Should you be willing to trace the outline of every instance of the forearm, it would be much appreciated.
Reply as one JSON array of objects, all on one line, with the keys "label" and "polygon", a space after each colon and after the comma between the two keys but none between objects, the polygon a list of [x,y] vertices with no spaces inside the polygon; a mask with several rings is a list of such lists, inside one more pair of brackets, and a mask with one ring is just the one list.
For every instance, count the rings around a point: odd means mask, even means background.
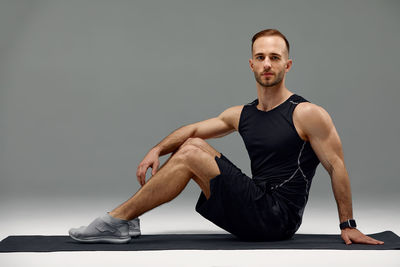
[{"label": "forearm", "polygon": [[162,141],[152,148],[152,150],[155,150],[159,155],[160,156],[173,152],[181,146],[186,140],[192,136],[194,132],[194,128],[190,125],[186,125],[176,130],[163,139]]},{"label": "forearm", "polygon": [[342,222],[347,220],[353,218],[352,203],[351,189],[349,177],[345,167],[343,163],[338,163],[333,169],[331,173],[331,177],[332,187],[337,206],[338,209],[339,221]]}]

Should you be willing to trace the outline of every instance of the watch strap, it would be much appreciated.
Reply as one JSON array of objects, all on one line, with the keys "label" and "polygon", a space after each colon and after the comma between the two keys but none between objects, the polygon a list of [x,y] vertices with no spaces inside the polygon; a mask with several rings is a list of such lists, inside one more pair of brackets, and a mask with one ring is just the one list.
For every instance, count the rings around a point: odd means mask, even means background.
[{"label": "watch strap", "polygon": [[357,227],[356,223],[354,219],[348,219],[348,220],[341,223],[340,222],[340,226],[339,224],[341,230],[347,228],[355,228]]}]

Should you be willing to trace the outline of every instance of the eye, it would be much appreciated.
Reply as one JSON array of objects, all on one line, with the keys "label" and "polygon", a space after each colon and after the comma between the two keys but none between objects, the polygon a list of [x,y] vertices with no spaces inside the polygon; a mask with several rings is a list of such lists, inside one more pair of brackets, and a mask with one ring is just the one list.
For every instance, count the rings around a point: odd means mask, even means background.
[{"label": "eye", "polygon": [[277,56],[272,56],[272,60],[278,60],[281,59]]},{"label": "eye", "polygon": [[264,57],[260,55],[256,57],[256,59],[260,59],[260,60],[264,59]]}]

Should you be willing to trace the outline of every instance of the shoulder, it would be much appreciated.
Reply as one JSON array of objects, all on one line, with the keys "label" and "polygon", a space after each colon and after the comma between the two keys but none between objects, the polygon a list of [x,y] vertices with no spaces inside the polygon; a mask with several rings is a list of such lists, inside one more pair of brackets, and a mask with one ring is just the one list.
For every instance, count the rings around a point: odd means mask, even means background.
[{"label": "shoulder", "polygon": [[231,117],[240,116],[240,114],[244,106],[245,105],[238,105],[236,106],[232,106],[224,110],[220,115],[220,116],[225,117]]},{"label": "shoulder", "polygon": [[332,119],[326,110],[322,107],[318,105],[311,103],[307,102],[303,102],[298,104],[293,113],[293,121],[308,138],[311,135],[320,134],[325,132],[329,130],[333,125]]},{"label": "shoulder", "polygon": [[301,102],[303,103],[299,103],[295,109],[293,116],[301,120],[306,120],[317,121],[330,119],[330,116],[326,110],[322,107],[313,103],[307,102]]},{"label": "shoulder", "polygon": [[311,118],[318,119],[322,119],[327,116],[329,116],[328,112],[322,107],[313,103],[307,102],[300,102],[295,109],[293,117],[294,116],[296,116],[300,118],[306,118],[313,119]]},{"label": "shoulder", "polygon": [[227,108],[223,111],[218,117],[225,122],[231,125],[236,129],[238,129],[239,120],[240,118],[241,112],[244,106],[245,105],[238,105]]}]

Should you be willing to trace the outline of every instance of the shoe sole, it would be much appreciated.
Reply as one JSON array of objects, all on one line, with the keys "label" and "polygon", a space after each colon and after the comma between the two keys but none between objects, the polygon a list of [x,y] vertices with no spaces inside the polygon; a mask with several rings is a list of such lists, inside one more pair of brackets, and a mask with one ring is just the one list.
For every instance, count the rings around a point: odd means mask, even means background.
[{"label": "shoe sole", "polygon": [[129,232],[129,235],[132,237],[137,237],[141,235],[141,232]]},{"label": "shoe sole", "polygon": [[118,244],[129,243],[131,239],[131,237],[130,236],[126,238],[117,239],[114,237],[94,237],[90,238],[82,239],[75,237],[72,235],[70,235],[71,238],[77,241],[84,243],[107,243]]}]

